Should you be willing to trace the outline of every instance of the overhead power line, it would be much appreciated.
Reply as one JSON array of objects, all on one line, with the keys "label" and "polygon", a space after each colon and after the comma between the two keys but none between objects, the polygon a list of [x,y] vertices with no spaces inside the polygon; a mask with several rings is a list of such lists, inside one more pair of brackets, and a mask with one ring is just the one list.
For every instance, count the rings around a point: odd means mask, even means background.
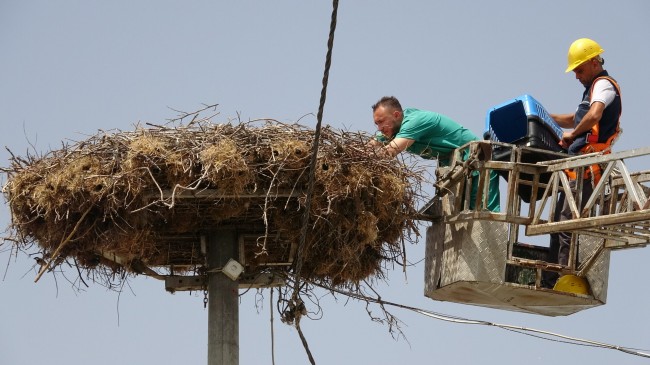
[{"label": "overhead power line", "polygon": [[[650,358],[650,353],[646,350],[638,349],[630,347],[610,344],[602,342],[570,336],[548,331],[532,328],[507,324],[496,323],[488,321],[471,319],[455,316],[440,313],[415,307],[366,296],[359,294],[321,286],[322,288],[359,300],[376,303],[382,305],[388,305],[412,311],[430,318],[458,324],[475,325],[479,325],[495,327],[545,340],[559,342],[573,345],[602,348],[606,349],[619,351],[628,354],[641,357]],[[311,283],[318,286],[317,283]]]}]

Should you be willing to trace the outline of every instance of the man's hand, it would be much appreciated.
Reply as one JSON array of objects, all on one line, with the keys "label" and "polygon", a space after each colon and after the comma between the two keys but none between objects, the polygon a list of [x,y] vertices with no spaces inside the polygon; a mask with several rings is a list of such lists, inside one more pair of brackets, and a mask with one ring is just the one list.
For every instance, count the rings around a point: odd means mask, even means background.
[{"label": "man's hand", "polygon": [[403,138],[395,138],[385,145],[381,142],[377,140],[373,139],[367,143],[368,147],[374,148],[377,155],[389,157],[394,157],[398,154],[403,151],[414,143],[414,140]]},{"label": "man's hand", "polygon": [[559,144],[562,148],[567,149],[571,144],[575,138],[573,137],[573,133],[564,131],[563,134],[561,141],[560,140]]},{"label": "man's hand", "polygon": [[379,148],[383,147],[383,143],[379,141],[378,140],[373,138],[365,145],[368,147],[375,148]]},{"label": "man's hand", "polygon": [[383,157],[391,157],[386,149],[386,148],[385,144],[380,141],[373,138],[366,144],[366,148],[373,153],[378,156]]}]

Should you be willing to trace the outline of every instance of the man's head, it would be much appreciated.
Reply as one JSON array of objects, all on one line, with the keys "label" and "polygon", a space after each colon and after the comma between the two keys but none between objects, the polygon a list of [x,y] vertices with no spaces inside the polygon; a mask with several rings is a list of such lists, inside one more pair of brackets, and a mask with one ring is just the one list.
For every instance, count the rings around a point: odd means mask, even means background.
[{"label": "man's head", "polygon": [[588,87],[594,79],[603,69],[604,59],[599,55],[604,52],[604,51],[597,42],[587,38],[582,38],[573,42],[570,47],[568,53],[568,65],[565,72],[574,71],[577,79],[586,87]]},{"label": "man's head", "polygon": [[574,69],[575,76],[585,87],[589,87],[598,74],[599,74],[603,71],[603,67],[604,61],[599,55],[595,57],[590,59]]},{"label": "man's head", "polygon": [[403,118],[403,111],[400,103],[397,98],[390,96],[385,96],[372,106],[374,122],[378,130],[387,138],[394,138],[400,128]]}]

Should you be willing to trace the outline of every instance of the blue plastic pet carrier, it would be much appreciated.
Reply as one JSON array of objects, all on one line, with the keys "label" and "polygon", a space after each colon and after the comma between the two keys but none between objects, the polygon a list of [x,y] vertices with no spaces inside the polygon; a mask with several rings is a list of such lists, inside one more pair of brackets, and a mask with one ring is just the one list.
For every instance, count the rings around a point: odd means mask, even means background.
[{"label": "blue plastic pet carrier", "polygon": [[[549,114],[539,102],[530,95],[526,94],[493,107],[488,111],[486,119],[486,129],[484,137],[490,140],[538,149],[546,151],[531,150],[523,152],[519,162],[528,163],[533,163],[561,158],[566,151],[559,145],[563,132],[562,128],[551,118]],[[518,192],[523,201],[540,200],[543,194],[543,189],[538,190],[537,196],[532,196],[532,186],[527,184],[519,184]],[[500,161],[510,161],[512,149],[500,146],[493,146],[492,159]],[[547,183],[551,174],[543,174],[540,178],[540,183]],[[532,176],[523,174],[519,177],[523,180],[532,180]],[[508,176],[505,171],[498,172],[507,180]]]},{"label": "blue plastic pet carrier", "polygon": [[558,144],[562,137],[563,130],[550,116],[541,104],[530,95],[525,94],[496,106],[488,111],[486,119],[486,135],[490,140],[514,144],[520,146],[533,147],[558,152],[564,150]]}]

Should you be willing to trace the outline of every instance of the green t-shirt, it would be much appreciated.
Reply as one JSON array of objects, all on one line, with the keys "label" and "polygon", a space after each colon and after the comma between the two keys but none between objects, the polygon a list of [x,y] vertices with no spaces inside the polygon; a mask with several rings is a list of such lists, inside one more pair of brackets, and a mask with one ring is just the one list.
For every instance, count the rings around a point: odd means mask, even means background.
[{"label": "green t-shirt", "polygon": [[408,152],[415,154],[427,159],[439,158],[442,164],[447,164],[450,155],[453,150],[471,141],[477,141],[480,139],[473,133],[448,117],[438,113],[411,108],[408,108],[403,110],[403,120],[399,131],[394,138],[404,138],[414,140],[413,144],[407,148]]}]

